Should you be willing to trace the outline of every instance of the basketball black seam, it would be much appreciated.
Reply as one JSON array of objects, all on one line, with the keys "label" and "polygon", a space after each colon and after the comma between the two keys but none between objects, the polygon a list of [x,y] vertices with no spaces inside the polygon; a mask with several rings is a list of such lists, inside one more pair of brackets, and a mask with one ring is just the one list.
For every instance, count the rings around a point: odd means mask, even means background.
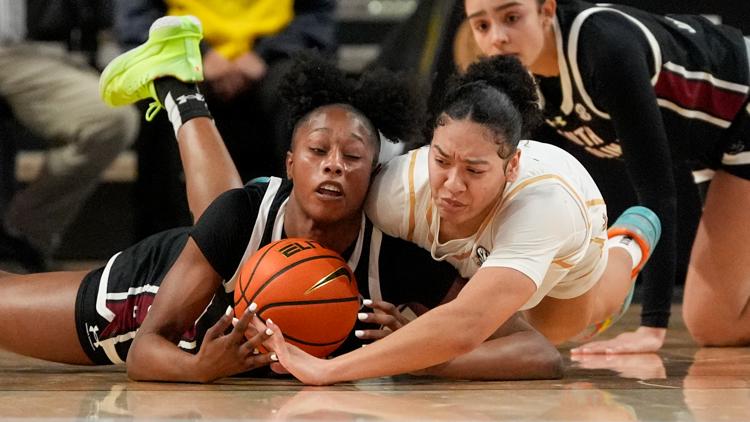
[{"label": "basketball black seam", "polygon": [[284,306],[303,305],[327,304],[332,303],[342,303],[354,301],[358,301],[360,297],[357,296],[342,298],[301,301],[275,302],[271,304],[264,306],[255,313],[259,315],[265,311],[272,308]]},{"label": "basketball black seam", "polygon": [[344,341],[348,336],[348,335],[338,340],[328,343],[317,343],[304,341],[293,337],[286,334],[284,334],[285,339],[293,341],[302,344],[310,346],[326,346],[335,345]]},{"label": "basketball black seam", "polygon": [[[297,305],[323,304],[332,303],[341,303],[353,301],[358,301],[360,297],[355,297],[311,301],[283,302],[277,302],[266,306],[257,311],[256,315],[265,323],[265,318],[262,317],[262,313],[267,310],[275,307]],[[284,333],[285,338],[305,345],[314,346],[325,346],[334,345],[344,341],[348,337],[348,333],[341,339],[328,343],[316,343],[304,341],[288,335],[289,334]]]},{"label": "basketball black seam", "polygon": [[[241,284],[240,288],[241,292],[241,298],[247,302],[248,307],[251,302],[247,298],[246,293],[251,283],[250,283],[253,278],[256,271],[260,263],[263,259],[273,248],[270,244],[269,247],[264,251],[262,256],[258,259],[251,273],[247,283],[244,285]],[[242,268],[240,268],[240,277],[242,273]],[[238,302],[236,302],[235,307]]]},{"label": "basketball black seam", "polygon": [[[332,258],[337,259],[343,262],[342,258],[338,256],[334,255],[325,255],[321,256],[315,256],[302,259],[285,267],[277,272],[270,278],[259,287],[249,301],[251,304],[255,299],[273,280],[289,270],[293,268],[302,263],[318,259],[328,258]],[[249,286],[252,275],[248,281],[247,285]],[[262,260],[262,258],[258,260],[258,265]],[[245,297],[245,291],[243,291],[243,297]],[[254,275],[255,270],[254,268],[253,275]]]}]

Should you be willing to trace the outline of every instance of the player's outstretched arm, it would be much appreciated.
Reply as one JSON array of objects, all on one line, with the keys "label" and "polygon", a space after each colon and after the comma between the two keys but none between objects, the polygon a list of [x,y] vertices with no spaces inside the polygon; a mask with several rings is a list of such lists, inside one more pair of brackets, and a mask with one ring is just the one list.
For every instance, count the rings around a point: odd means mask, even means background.
[{"label": "player's outstretched arm", "polygon": [[563,364],[560,353],[546,338],[527,323],[520,315],[516,314],[488,339],[478,347],[470,352],[455,358],[445,363],[417,372],[416,375],[427,375],[458,379],[481,380],[521,380],[544,379],[558,379],[562,377]]},{"label": "player's outstretched arm", "polygon": [[[412,374],[459,379],[486,380],[559,379],[562,375],[562,361],[560,353],[542,334],[537,331],[517,313],[476,349],[447,362],[415,372]],[[394,305],[387,302],[365,300],[364,304],[375,311],[371,313],[361,313],[359,319],[385,327],[379,330],[364,330],[358,333],[358,338],[379,340],[409,323]],[[419,315],[428,310],[414,310]],[[446,298],[445,302],[451,301],[454,297]]]},{"label": "player's outstretched arm", "polygon": [[274,351],[284,368],[304,383],[315,385],[325,385],[344,381],[393,375],[413,372],[443,363],[476,349],[513,315],[532,295],[536,287],[533,281],[518,271],[507,268],[496,267],[482,269],[473,276],[456,299],[446,304],[436,307],[387,337],[369,345],[329,360],[317,359],[284,342],[281,329],[273,324],[268,325],[275,333],[266,344]]}]

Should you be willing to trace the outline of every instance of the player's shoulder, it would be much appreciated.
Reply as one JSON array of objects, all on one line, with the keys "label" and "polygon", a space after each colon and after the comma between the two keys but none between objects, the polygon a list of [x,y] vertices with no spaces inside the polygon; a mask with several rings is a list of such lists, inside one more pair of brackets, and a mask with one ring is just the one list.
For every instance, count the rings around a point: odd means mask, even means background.
[{"label": "player's shoulder", "polygon": [[236,196],[242,192],[250,198],[251,202],[258,203],[265,199],[263,198],[283,200],[287,198],[291,193],[293,186],[291,181],[277,177],[257,177],[246,183],[242,188],[234,189]]}]

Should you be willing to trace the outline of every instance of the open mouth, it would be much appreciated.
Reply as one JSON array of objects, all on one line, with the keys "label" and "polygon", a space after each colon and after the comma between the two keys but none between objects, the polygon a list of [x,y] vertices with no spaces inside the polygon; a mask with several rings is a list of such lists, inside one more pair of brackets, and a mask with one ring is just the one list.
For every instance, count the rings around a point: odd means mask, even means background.
[{"label": "open mouth", "polygon": [[317,193],[326,197],[337,198],[343,196],[343,189],[339,183],[326,182],[318,186],[316,190]]}]

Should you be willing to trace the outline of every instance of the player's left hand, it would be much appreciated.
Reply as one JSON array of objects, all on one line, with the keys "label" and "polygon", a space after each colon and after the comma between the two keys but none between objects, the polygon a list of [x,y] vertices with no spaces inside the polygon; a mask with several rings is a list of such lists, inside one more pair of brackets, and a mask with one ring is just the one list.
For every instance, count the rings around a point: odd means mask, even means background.
[{"label": "player's left hand", "polygon": [[375,311],[371,313],[363,312],[358,313],[358,319],[364,322],[380,325],[382,329],[374,330],[358,330],[354,333],[358,338],[375,340],[383,338],[407,324],[409,320],[403,316],[396,306],[388,302],[365,299],[362,303]]},{"label": "player's left hand", "polygon": [[636,354],[575,354],[571,355],[571,361],[577,363],[579,368],[588,369],[608,369],[616,372],[622,377],[644,380],[653,379],[667,379],[666,370],[661,357],[655,353],[640,353]]},{"label": "player's left hand", "polygon": [[575,348],[571,349],[571,354],[616,354],[639,353],[649,353],[658,351],[663,345],[666,334],[666,328],[660,328],[640,326],[635,332],[626,332],[608,340],[590,342]]},{"label": "player's left hand", "polygon": [[[295,346],[284,341],[283,334],[280,327],[273,323],[272,320],[266,320],[265,326],[270,329],[273,333],[262,345],[273,351],[271,354],[271,360],[275,362],[271,364],[271,369],[278,373],[288,373],[292,375],[302,382],[309,385],[326,385],[334,383],[328,376],[328,361],[311,355]],[[260,329],[255,320],[256,328]]]}]

